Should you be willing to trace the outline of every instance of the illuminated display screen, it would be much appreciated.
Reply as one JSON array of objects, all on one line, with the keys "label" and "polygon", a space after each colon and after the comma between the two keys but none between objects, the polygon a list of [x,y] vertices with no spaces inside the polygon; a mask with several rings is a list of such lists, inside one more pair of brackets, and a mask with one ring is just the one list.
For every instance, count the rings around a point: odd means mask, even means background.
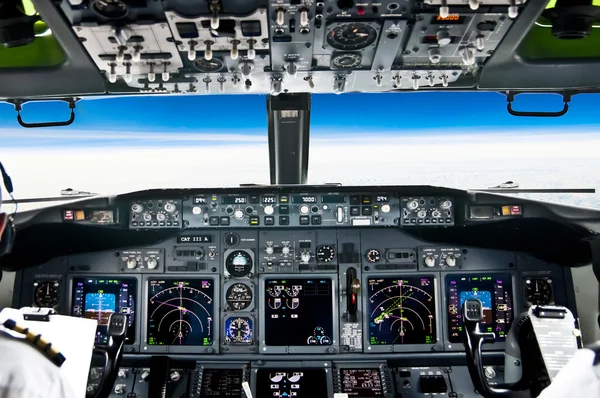
[{"label": "illuminated display screen", "polygon": [[504,340],[513,318],[512,299],[512,289],[511,276],[507,274],[494,274],[490,275],[446,275],[446,289],[448,308],[448,319],[449,341],[453,343],[459,343],[463,340],[461,334],[463,330],[461,308],[466,299],[478,299],[482,302],[484,318],[480,324],[483,332],[495,332],[497,342]]},{"label": "illuminated display screen", "polygon": [[147,320],[147,345],[162,345],[205,346],[212,345],[214,337],[214,281],[210,279],[197,279],[182,280],[172,279],[148,280],[148,301],[146,306]]},{"label": "illuminated display screen", "polygon": [[202,378],[200,398],[242,398],[243,369],[241,369],[204,369]]},{"label": "illuminated display screen", "polygon": [[247,204],[247,197],[239,196],[241,197],[225,196],[221,198],[222,204],[230,205],[237,204]]},{"label": "illuminated display screen", "polygon": [[126,344],[133,344],[135,341],[135,302],[137,299],[137,280],[133,278],[115,279],[93,278],[75,278],[73,281],[72,304],[71,316],[93,319],[97,320],[98,324],[95,341],[96,344],[104,345],[108,343],[107,325],[110,315],[114,312],[124,314],[128,316],[128,329],[126,335]]},{"label": "illuminated display screen", "polygon": [[439,15],[437,15],[433,17],[432,18],[431,24],[438,25],[446,25],[459,24],[463,24],[465,20],[465,17],[457,14],[453,14],[446,17],[442,17]]},{"label": "illuminated display screen", "polygon": [[306,195],[303,195],[299,196],[293,196],[292,199],[292,203],[317,203],[317,198],[316,196]]},{"label": "illuminated display screen", "polygon": [[265,345],[270,346],[296,346],[333,345],[333,306],[332,279],[285,279],[266,279],[264,296],[265,304]]},{"label": "illuminated display screen", "polygon": [[328,398],[326,373],[324,369],[310,369],[258,369],[257,374],[256,387],[257,397],[265,398],[270,397],[319,398]]},{"label": "illuminated display screen", "polygon": [[436,301],[433,277],[406,277],[404,278],[368,278],[368,290],[367,311],[369,318],[368,331],[370,345],[432,344],[437,341],[436,320]]},{"label": "illuminated display screen", "polygon": [[363,398],[380,397],[384,395],[381,378],[381,375],[379,369],[341,369],[341,392],[346,394],[350,397],[359,397]]}]

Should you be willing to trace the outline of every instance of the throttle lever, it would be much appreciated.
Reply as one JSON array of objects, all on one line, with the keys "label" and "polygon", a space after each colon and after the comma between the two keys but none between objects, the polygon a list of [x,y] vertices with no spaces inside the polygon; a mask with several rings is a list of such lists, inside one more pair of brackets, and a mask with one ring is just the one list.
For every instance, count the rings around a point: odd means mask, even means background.
[{"label": "throttle lever", "polygon": [[117,377],[117,372],[122,358],[125,339],[128,326],[128,320],[125,314],[112,313],[109,318],[107,330],[108,336],[108,342],[106,346],[102,346],[96,347],[96,351],[104,355],[105,360],[104,364],[104,368],[97,392],[93,398],[106,398],[111,394],[113,385]]},{"label": "throttle lever", "polygon": [[357,273],[355,268],[351,267],[347,270],[346,277],[346,308],[349,322],[356,322],[357,318],[356,316],[358,308],[358,294],[360,290],[360,282],[357,278]]}]

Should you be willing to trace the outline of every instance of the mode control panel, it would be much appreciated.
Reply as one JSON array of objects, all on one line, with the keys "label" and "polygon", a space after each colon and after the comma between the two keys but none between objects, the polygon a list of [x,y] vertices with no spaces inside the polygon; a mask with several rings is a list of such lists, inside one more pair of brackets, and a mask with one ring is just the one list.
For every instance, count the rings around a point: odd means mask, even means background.
[{"label": "mode control panel", "polygon": [[393,193],[371,192],[251,193],[242,192],[238,193],[208,194],[197,194],[186,196],[181,199],[133,201],[129,204],[130,210],[129,226],[134,229],[179,228],[187,229],[214,228],[289,227],[296,228],[334,227],[380,227],[411,226],[453,226],[455,219],[453,198],[433,196],[403,197]]}]

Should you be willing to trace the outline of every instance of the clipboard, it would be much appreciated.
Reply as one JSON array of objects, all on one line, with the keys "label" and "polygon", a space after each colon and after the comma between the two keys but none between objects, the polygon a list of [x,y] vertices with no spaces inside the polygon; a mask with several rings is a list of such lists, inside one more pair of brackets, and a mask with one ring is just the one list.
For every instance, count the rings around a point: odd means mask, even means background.
[{"label": "clipboard", "polygon": [[[46,308],[36,308],[26,307],[21,309],[5,308],[0,312],[0,330],[17,338],[24,339],[24,335],[4,327],[3,325],[6,320],[11,319],[35,333],[40,335],[58,349],[65,359],[62,365],[58,368],[64,381],[70,384],[72,391],[80,398],[86,398],[87,383],[94,346],[97,324],[96,320],[54,314],[52,309]],[[42,354],[39,360],[48,360]],[[27,341],[23,344],[32,344]]]}]

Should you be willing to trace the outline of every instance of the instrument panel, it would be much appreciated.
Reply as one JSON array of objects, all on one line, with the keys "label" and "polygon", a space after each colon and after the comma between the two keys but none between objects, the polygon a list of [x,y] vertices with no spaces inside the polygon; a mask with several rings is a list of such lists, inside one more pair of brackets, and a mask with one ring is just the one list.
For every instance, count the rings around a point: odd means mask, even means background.
[{"label": "instrument panel", "polygon": [[[469,211],[462,198],[452,195],[405,195],[391,191],[318,190],[311,192],[240,190],[236,192],[196,193],[146,199],[119,198],[112,209],[114,225],[132,234],[163,233],[163,239],[153,244],[65,256],[19,272],[14,306],[52,306],[60,313],[98,319],[97,345],[106,343],[105,324],[111,312],[125,313],[130,317],[122,372],[115,385],[115,397],[124,392],[153,397],[151,391],[167,390],[167,396],[244,396],[242,383],[247,382],[253,396],[307,397],[330,397],[335,393],[350,397],[387,397],[458,393],[466,397],[474,396],[462,359],[460,305],[468,298],[478,297],[484,305],[484,327],[496,334],[496,342],[483,348],[492,355],[504,350],[504,339],[515,316],[532,304],[568,304],[572,290],[569,269],[519,253],[429,242],[411,232],[419,229],[446,228],[462,224]],[[498,212],[498,217],[521,217],[524,208],[508,203],[509,209],[518,208],[519,212]],[[97,387],[99,369],[94,367],[89,380],[90,391]],[[60,214],[88,214],[90,210],[65,207]],[[63,219],[61,223],[95,223],[90,219]],[[501,378],[502,367],[495,364],[494,377]],[[150,374],[165,382],[157,386]],[[312,223],[313,216],[320,216],[320,223]],[[286,217],[290,222],[282,224],[279,217]]]},{"label": "instrument panel", "polygon": [[208,1],[177,0],[147,1],[103,0],[65,0],[60,3],[60,11],[97,69],[102,73],[102,80],[111,94],[143,93],[164,94],[267,93],[271,94],[308,92],[312,93],[381,92],[395,90],[417,90],[421,88],[473,87],[479,73],[518,17],[525,0],[463,1],[433,2],[384,0],[376,2],[291,0],[269,1],[212,0]]}]

